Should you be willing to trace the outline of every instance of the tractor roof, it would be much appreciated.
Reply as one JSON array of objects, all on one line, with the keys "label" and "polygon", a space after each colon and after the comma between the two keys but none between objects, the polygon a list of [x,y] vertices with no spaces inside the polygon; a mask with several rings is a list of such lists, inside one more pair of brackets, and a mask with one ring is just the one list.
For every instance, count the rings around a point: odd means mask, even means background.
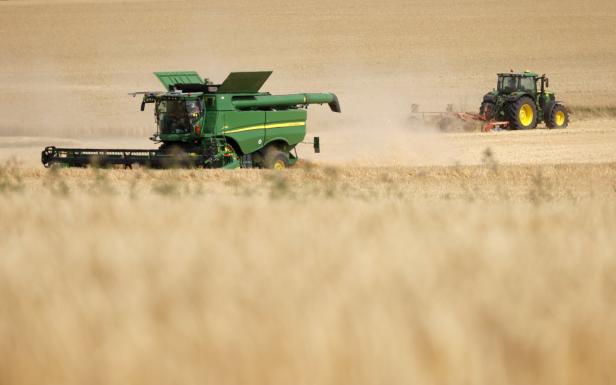
[{"label": "tractor roof", "polygon": [[536,77],[540,76],[536,73],[528,71],[523,71],[525,72],[516,72],[500,73],[496,75],[501,76],[508,76],[527,77]]}]

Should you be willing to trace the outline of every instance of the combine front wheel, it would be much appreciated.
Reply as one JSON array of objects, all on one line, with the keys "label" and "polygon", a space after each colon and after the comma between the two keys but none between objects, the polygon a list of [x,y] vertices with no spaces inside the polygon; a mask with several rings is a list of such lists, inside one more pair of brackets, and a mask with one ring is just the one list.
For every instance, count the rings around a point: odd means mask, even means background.
[{"label": "combine front wheel", "polygon": [[549,118],[546,122],[547,127],[551,129],[566,128],[569,122],[569,116],[568,112],[564,106],[557,103],[552,109]]},{"label": "combine front wheel", "polygon": [[512,128],[515,129],[531,129],[536,127],[537,123],[537,108],[534,101],[528,97],[522,97],[510,105],[508,117]]},{"label": "combine front wheel", "polygon": [[278,170],[283,170],[289,167],[289,158],[288,154],[275,148],[270,148],[266,153],[264,159],[264,164],[265,168],[273,169]]}]

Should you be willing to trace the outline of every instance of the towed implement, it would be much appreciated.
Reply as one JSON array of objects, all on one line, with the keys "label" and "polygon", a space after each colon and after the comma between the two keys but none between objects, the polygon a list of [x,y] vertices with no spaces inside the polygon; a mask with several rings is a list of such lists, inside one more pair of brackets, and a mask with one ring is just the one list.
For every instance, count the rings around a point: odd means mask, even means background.
[{"label": "towed implement", "polygon": [[[71,167],[83,167],[92,165],[104,167],[118,165],[130,168],[135,164],[155,168],[182,167],[226,168],[264,168],[283,169],[296,163],[298,159],[296,146],[304,141],[306,134],[307,106],[311,104],[328,104],[333,112],[342,112],[336,95],[331,93],[307,93],[284,95],[274,95],[259,91],[272,72],[232,72],[222,84],[214,85],[193,71],[182,72],[156,72],[156,76],[167,89],[162,92],[135,92],[132,96],[142,95],[141,111],[145,110],[146,104],[153,104],[157,130],[150,139],[161,146],[157,149],[91,149],[46,147],[41,154],[43,166],[61,165]],[[315,152],[320,152],[320,139],[315,137],[313,143]]]}]

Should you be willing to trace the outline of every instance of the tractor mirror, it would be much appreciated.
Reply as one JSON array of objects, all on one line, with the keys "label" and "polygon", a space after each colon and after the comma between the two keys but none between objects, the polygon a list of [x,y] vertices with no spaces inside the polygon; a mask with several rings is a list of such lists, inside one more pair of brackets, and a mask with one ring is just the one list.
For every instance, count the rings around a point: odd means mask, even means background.
[{"label": "tractor mirror", "polygon": [[549,88],[549,78],[546,78],[546,88]]},{"label": "tractor mirror", "polygon": [[314,152],[316,153],[320,153],[320,137],[314,137],[313,144],[314,148]]}]

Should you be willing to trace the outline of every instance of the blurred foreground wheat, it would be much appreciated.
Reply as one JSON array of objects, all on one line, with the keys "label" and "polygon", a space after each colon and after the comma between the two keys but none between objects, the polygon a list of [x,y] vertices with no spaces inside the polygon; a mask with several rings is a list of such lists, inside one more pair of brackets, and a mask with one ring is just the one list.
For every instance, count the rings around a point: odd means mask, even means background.
[{"label": "blurred foreground wheat", "polygon": [[608,384],[616,382],[616,201],[616,165],[537,167],[496,165],[487,156],[482,167],[302,169],[279,174],[259,171],[39,170],[4,164],[0,170],[0,384],[461,384]]}]

